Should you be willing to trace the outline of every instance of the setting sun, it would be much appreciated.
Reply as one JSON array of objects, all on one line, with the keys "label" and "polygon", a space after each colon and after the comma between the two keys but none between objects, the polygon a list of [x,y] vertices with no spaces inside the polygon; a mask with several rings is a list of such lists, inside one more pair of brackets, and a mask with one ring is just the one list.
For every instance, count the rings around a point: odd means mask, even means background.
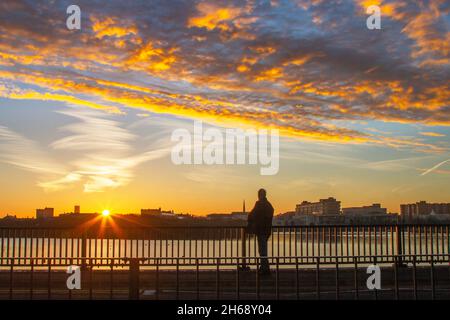
[{"label": "setting sun", "polygon": [[110,211],[108,210],[103,210],[102,213],[103,217],[104,215],[105,217],[110,215]]}]

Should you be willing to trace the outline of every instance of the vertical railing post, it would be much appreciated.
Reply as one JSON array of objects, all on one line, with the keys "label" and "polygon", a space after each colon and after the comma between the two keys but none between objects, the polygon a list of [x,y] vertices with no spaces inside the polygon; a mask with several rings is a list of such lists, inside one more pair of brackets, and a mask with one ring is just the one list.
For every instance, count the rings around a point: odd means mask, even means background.
[{"label": "vertical railing post", "polygon": [[86,261],[87,255],[87,236],[86,232],[84,232],[82,233],[81,246],[81,257],[82,261],[81,262],[81,266],[82,270],[86,270],[87,265]]},{"label": "vertical railing post", "polygon": [[403,246],[402,242],[403,234],[402,236],[403,230],[403,229],[401,225],[397,223],[396,226],[395,230],[396,234],[396,249],[398,258],[397,261],[398,266],[403,266],[403,256],[402,258],[403,252]]},{"label": "vertical railing post", "polygon": [[241,256],[243,257],[241,267],[242,270],[248,270],[247,261],[245,258],[247,254],[246,250],[247,246],[247,234],[246,229],[247,228],[243,227],[241,229]]},{"label": "vertical railing post", "polygon": [[138,258],[132,258],[128,261],[130,261],[129,270],[129,299],[132,300],[139,300],[139,275],[140,263]]},{"label": "vertical railing post", "polygon": [[394,273],[395,291],[395,300],[399,300],[399,281],[398,266],[397,257],[394,257],[395,261],[394,266]]}]

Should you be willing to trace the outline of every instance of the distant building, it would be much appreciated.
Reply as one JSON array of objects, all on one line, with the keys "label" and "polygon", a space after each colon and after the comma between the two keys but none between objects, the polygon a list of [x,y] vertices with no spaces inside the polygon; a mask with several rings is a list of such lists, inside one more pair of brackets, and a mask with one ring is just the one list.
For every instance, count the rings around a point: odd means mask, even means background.
[{"label": "distant building", "polygon": [[340,204],[341,202],[332,197],[327,198],[329,199],[320,199],[319,202],[312,202],[304,201],[300,204],[297,204],[295,211],[297,215],[340,215]]},{"label": "distant building", "polygon": [[387,214],[387,210],[386,208],[382,208],[380,204],[372,204],[371,206],[353,207],[343,208],[341,213],[345,216],[359,217],[362,216],[370,216],[385,215]]},{"label": "distant building", "polygon": [[161,216],[167,216],[171,217],[176,215],[175,214],[173,210],[169,210],[171,211],[161,211]]},{"label": "distant building", "polygon": [[80,214],[81,210],[80,212],[80,206],[79,205],[75,205],[74,208],[74,213],[76,214]]},{"label": "distant building", "polygon": [[296,218],[301,216],[296,216],[294,211],[289,211],[291,212],[288,212],[277,215],[274,216],[272,222],[274,226],[282,226],[295,225],[297,220]]},{"label": "distant building", "polygon": [[36,219],[44,219],[53,218],[54,216],[54,208],[47,208],[47,207],[44,209],[36,209]]},{"label": "distant building", "polygon": [[238,220],[247,221],[248,215],[246,211],[245,200],[243,202],[242,211],[236,211],[229,213],[211,213],[206,215],[206,219],[212,220],[210,219],[234,220]]},{"label": "distant building", "polygon": [[301,215],[294,212],[288,212],[275,216],[273,220],[273,226],[295,226],[328,225],[362,225],[389,224],[396,223],[398,216],[395,214],[374,214],[342,215],[344,214],[336,215],[313,215],[307,214]]},{"label": "distant building", "polygon": [[231,219],[236,220],[242,220],[246,221],[248,217],[248,214],[245,212],[233,212],[230,214],[231,218]]},{"label": "distant building", "polygon": [[208,219],[229,219],[231,217],[230,214],[224,213],[210,213],[212,214],[207,214],[206,217]]},{"label": "distant building", "polygon": [[15,215],[11,215],[8,214],[2,219],[7,220],[17,220],[17,216]]},{"label": "distant building", "polygon": [[142,216],[149,215],[160,215],[161,213],[161,208],[157,208],[159,209],[141,209],[141,214]]},{"label": "distant building", "polygon": [[236,220],[240,220],[247,221],[248,217],[248,214],[246,212],[245,199],[243,202],[243,206],[242,210],[244,211],[240,212],[232,212],[231,215],[231,219]]},{"label": "distant building", "polygon": [[420,201],[412,204],[401,204],[400,206],[401,212],[401,216],[404,217],[411,218],[416,216],[429,215],[450,215],[450,203],[428,203],[425,201]]},{"label": "distant building", "polygon": [[164,211],[160,208],[156,209],[141,209],[141,216],[173,216],[174,214],[173,210],[169,211]]}]

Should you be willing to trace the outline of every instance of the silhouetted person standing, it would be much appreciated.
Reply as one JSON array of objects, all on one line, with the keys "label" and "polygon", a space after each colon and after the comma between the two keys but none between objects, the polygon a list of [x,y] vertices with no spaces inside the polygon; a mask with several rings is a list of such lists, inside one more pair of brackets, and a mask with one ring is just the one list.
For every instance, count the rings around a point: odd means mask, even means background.
[{"label": "silhouetted person standing", "polygon": [[274,209],[271,204],[266,197],[266,190],[260,189],[258,192],[258,201],[256,201],[255,206],[249,214],[248,219],[248,233],[255,234],[257,238],[259,254],[261,258],[261,265],[258,271],[261,274],[266,275],[270,274],[269,262],[267,257],[268,253],[268,240],[271,234],[273,214],[274,214]]}]

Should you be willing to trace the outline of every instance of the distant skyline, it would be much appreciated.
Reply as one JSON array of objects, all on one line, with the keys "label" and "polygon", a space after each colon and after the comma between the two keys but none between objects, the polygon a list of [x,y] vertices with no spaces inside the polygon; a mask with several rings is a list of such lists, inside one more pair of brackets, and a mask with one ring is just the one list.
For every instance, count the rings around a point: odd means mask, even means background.
[{"label": "distant skyline", "polygon": [[[108,214],[121,214],[125,215],[130,214],[134,214],[141,215],[141,209],[160,209],[164,212],[171,212],[175,214],[191,214],[195,216],[204,216],[210,214],[230,214],[234,212],[243,212],[243,207],[239,208],[241,209],[235,208],[228,212],[211,211],[204,214],[198,214],[194,212],[179,212],[175,211],[170,208],[152,207],[143,207],[136,211],[128,211],[118,212],[110,211],[109,206],[104,206],[99,210],[82,210],[81,208],[80,212],[76,212],[75,207],[76,206],[80,209],[80,205],[73,205],[72,210],[59,211],[55,208],[49,205],[44,207],[35,208],[35,211],[38,209],[50,208],[54,209],[54,215],[58,216],[62,214],[74,213],[89,214],[93,213],[102,214],[107,211]],[[295,212],[296,210],[295,206],[300,203],[304,201],[313,202],[317,202],[321,199],[315,199],[313,200],[304,200],[300,201],[296,204],[292,210],[288,210],[284,212],[275,212],[275,214],[282,214],[288,212]],[[375,204],[380,204],[380,202],[357,206],[348,206],[341,203],[341,210],[345,208],[369,206]],[[24,214],[18,216],[20,217],[36,217],[36,212],[33,212],[33,214]],[[400,214],[400,210],[397,211],[389,211],[389,209],[387,213]],[[246,206],[245,213],[251,211],[253,207],[247,208]],[[423,201],[430,203],[425,200],[418,200],[411,203],[417,203]],[[405,203],[398,204],[400,209],[400,205],[407,204]],[[381,203],[382,209],[384,207]],[[9,214],[7,213],[5,216]]]},{"label": "distant skyline", "polygon": [[[68,2],[60,1],[41,2],[1,0],[0,10],[0,217],[10,214],[33,216],[36,208],[51,206],[58,213],[72,211],[75,204],[80,204],[83,211],[139,212],[141,208],[159,207],[196,214],[238,211],[244,198],[250,211],[259,188],[265,188],[276,213],[291,211],[303,200],[314,201],[332,196],[348,207],[380,203],[391,212],[400,212],[399,204],[424,200],[431,202],[450,202],[450,18],[448,0],[413,1],[391,0],[199,1],[76,1],[81,9],[81,30],[67,30],[66,23]],[[175,165],[171,160],[171,134],[175,129],[184,128],[191,131],[195,120],[200,120],[209,128],[251,128],[278,129],[281,135],[279,173],[273,176],[261,176],[258,165]],[[368,30],[366,26],[366,7],[379,4],[382,14],[382,30]]]}]

